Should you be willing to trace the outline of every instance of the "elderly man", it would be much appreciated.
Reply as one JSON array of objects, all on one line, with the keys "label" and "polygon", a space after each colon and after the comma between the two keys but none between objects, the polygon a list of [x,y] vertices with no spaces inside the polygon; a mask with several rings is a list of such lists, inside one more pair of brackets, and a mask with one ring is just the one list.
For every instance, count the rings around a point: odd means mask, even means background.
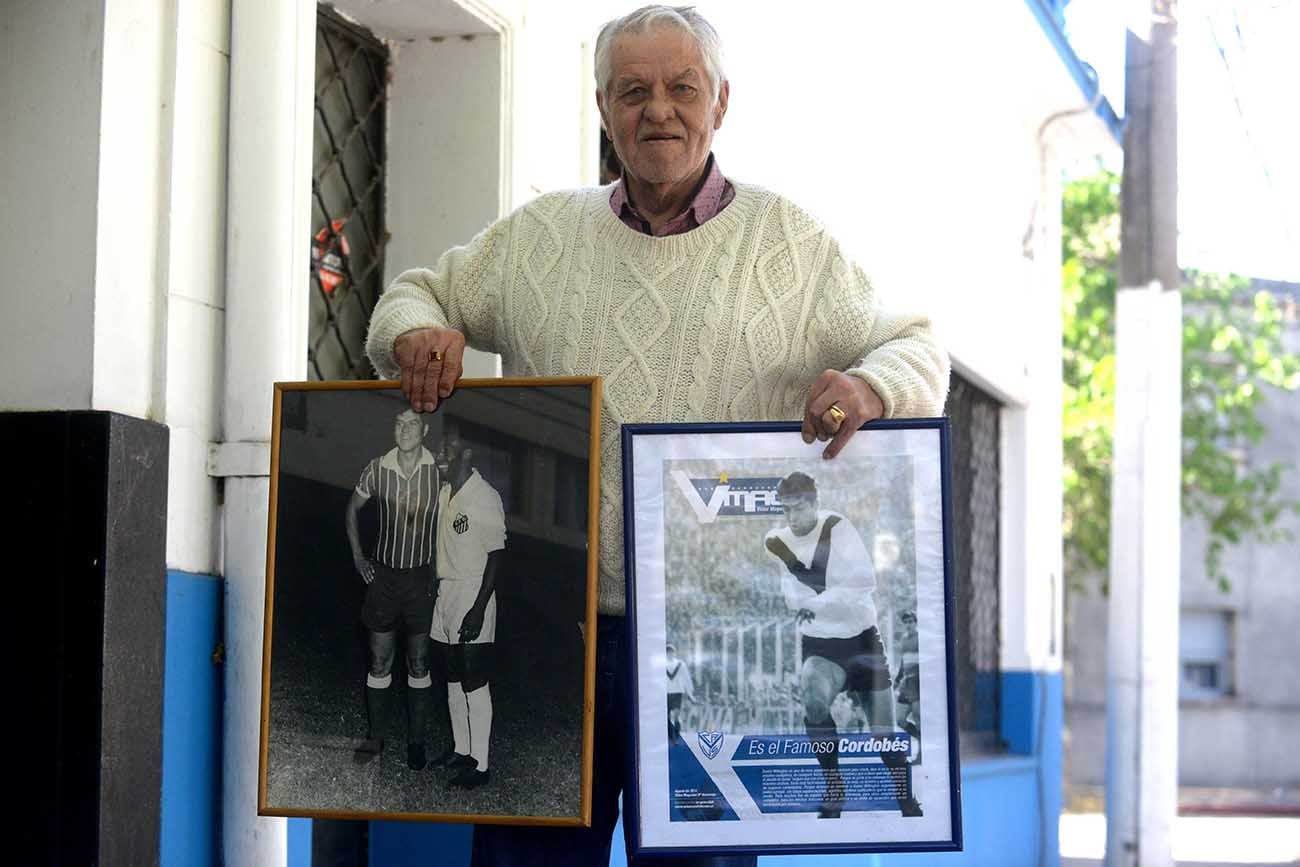
[{"label": "elderly man", "polygon": [[[711,151],[712,136],[725,119],[729,94],[715,30],[692,9],[651,6],[604,25],[595,48],[596,98],[602,121],[625,170],[613,186],[545,194],[490,226],[466,246],[448,251],[433,269],[400,274],[379,302],[372,319],[367,351],[380,373],[401,377],[403,391],[417,410],[432,410],[456,385],[466,344],[501,355],[507,376],[599,374],[604,378],[600,513],[598,671],[592,827],[587,829],[476,828],[473,864],[606,864],[624,777],[628,724],[619,425],[623,423],[803,418],[803,439],[827,443],[823,455],[833,458],[860,425],[875,418],[932,415],[940,411],[947,386],[948,362],[924,318],[886,314],[866,279],[816,221],[780,195],[725,177]],[[753,858],[655,860],[655,864],[754,864]]]}]

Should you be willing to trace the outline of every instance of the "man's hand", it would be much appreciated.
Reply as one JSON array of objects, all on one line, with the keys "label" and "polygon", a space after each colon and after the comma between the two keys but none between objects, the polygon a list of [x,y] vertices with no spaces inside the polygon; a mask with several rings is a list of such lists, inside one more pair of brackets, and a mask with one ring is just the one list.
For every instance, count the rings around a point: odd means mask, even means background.
[{"label": "man's hand", "polygon": [[465,338],[461,332],[450,328],[430,327],[403,332],[394,342],[394,355],[401,372],[401,390],[416,412],[430,412],[436,409],[439,400],[450,395],[463,372],[462,362],[465,348]]},{"label": "man's hand", "polygon": [[[863,379],[834,370],[827,369],[814,381],[806,407],[801,431],[804,442],[811,444],[814,440],[829,443],[822,456],[828,459],[835,457],[853,435],[863,424],[881,417],[884,411],[883,401]],[[836,407],[843,416],[839,418],[831,407]]]},{"label": "man's hand", "polygon": [[484,617],[484,610],[475,606],[469,609],[463,619],[458,634],[461,643],[469,643],[474,641],[479,635],[482,629]]},{"label": "man's hand", "polygon": [[798,610],[795,616],[795,621],[797,625],[805,622],[809,622],[815,619],[815,613],[808,609],[803,608]]},{"label": "man's hand", "polygon": [[375,575],[373,563],[368,558],[363,555],[355,552],[353,556],[355,568],[360,575],[364,583],[368,585],[374,581]]}]

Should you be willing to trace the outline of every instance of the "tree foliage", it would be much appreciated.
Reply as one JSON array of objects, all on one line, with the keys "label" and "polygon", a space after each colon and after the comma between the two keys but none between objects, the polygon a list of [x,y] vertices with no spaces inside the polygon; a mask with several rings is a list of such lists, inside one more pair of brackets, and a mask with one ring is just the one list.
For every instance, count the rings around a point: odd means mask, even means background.
[{"label": "tree foliage", "polygon": [[[1190,272],[1183,290],[1182,515],[1203,521],[1209,533],[1204,555],[1207,575],[1226,591],[1229,583],[1221,562],[1226,547],[1251,539],[1268,543],[1292,537],[1278,521],[1286,512],[1300,513],[1300,503],[1281,496],[1281,476],[1291,467],[1280,463],[1254,464],[1248,451],[1265,433],[1257,412],[1270,387],[1288,390],[1300,388],[1300,358],[1286,351],[1283,340],[1286,323],[1278,301],[1268,292],[1251,293],[1248,279]],[[1086,574],[1106,574],[1109,554],[1112,441],[1115,386],[1115,312],[1119,230],[1119,177],[1104,170],[1066,185],[1063,197],[1064,508],[1066,568],[1072,584],[1080,587]]]}]

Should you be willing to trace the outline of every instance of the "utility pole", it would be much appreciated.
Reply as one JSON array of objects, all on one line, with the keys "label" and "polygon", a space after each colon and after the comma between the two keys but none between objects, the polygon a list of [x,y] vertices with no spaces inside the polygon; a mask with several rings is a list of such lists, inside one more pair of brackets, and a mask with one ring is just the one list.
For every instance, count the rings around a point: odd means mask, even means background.
[{"label": "utility pole", "polygon": [[1177,804],[1178,643],[1179,627],[1181,422],[1181,301],[1177,253],[1176,0],[1142,0],[1150,4],[1141,26],[1127,33],[1124,163],[1121,199],[1121,243],[1116,316],[1116,385],[1108,636],[1106,796],[1107,831],[1105,867],[1172,867],[1171,835]]}]

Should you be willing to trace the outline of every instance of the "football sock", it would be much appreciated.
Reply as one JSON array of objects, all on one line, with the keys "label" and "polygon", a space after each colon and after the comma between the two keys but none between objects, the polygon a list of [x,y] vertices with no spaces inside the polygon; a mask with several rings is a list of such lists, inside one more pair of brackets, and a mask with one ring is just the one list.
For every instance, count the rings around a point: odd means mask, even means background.
[{"label": "football sock", "polygon": [[460,755],[470,755],[470,720],[467,699],[460,682],[456,681],[447,684],[449,712],[453,736],[453,750]]},{"label": "football sock", "polygon": [[429,692],[431,685],[431,678],[427,674],[422,678],[408,678],[407,702],[408,706],[408,744],[425,744],[429,706]]},{"label": "football sock", "polygon": [[890,772],[891,778],[900,810],[904,816],[922,816],[921,807],[912,794],[908,757],[906,753],[887,751],[881,754],[881,759],[883,763]]},{"label": "football sock", "polygon": [[469,717],[470,739],[471,746],[470,755],[477,761],[477,770],[484,772],[488,770],[488,760],[489,742],[492,719],[492,708],[490,686],[487,684],[467,694]]},{"label": "football sock", "polygon": [[383,741],[388,731],[392,700],[392,692],[390,688],[378,688],[368,685],[366,691],[366,699],[369,729],[368,736],[371,741]]}]

